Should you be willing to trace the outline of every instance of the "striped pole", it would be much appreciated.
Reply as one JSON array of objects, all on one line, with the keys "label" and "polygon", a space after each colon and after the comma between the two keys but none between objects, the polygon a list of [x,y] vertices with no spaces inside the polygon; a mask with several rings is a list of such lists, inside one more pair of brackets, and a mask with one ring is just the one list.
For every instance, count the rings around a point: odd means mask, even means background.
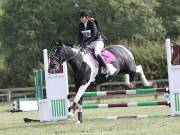
[{"label": "striped pole", "polygon": [[152,118],[158,118],[171,117],[171,115],[166,114],[168,115],[164,114],[165,115],[160,114],[158,115],[141,115],[127,116],[118,116],[104,117],[98,117],[90,118],[88,119],[92,121],[99,120],[114,120],[129,119],[137,119]]},{"label": "striped pole", "polygon": [[[86,92],[82,95],[85,97],[88,97],[99,96],[97,97],[101,96],[116,95],[126,95],[141,94],[156,93],[167,93],[169,92],[168,88],[149,88],[145,89],[141,89],[129,90],[125,90],[109,91],[93,92]],[[74,91],[72,94],[71,92],[68,96],[68,97],[75,96],[76,94]]]},{"label": "striped pole", "polygon": [[35,87],[35,97],[39,99],[43,99],[43,74],[42,70],[38,70],[40,71],[36,70],[34,73],[34,77]]},{"label": "striped pole", "polygon": [[83,103],[82,108],[86,109],[91,108],[107,108],[122,107],[130,107],[145,106],[155,106],[164,105],[169,106],[169,103],[166,101],[147,101],[145,102],[136,102],[124,103],[120,103],[106,104],[84,104]]},{"label": "striped pole", "polygon": [[39,85],[40,85],[39,90],[39,97],[37,98],[43,99],[43,74],[42,70],[39,70],[39,79],[40,77],[39,82],[40,80]]},{"label": "striped pole", "polygon": [[38,98],[38,97],[39,93],[38,95],[39,91],[39,83],[38,79],[39,81],[38,71],[36,71],[35,70],[34,75],[35,89],[35,97]]}]

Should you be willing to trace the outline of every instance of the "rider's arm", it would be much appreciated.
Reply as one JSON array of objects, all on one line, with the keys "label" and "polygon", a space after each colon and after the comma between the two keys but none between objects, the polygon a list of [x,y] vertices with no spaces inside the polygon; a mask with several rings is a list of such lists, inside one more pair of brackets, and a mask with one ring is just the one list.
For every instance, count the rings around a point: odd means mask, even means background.
[{"label": "rider's arm", "polygon": [[82,24],[80,22],[79,27],[78,40],[78,44],[81,45],[83,40],[83,33],[82,35],[81,30]]},{"label": "rider's arm", "polygon": [[96,40],[98,35],[98,32],[97,27],[94,21],[91,20],[87,23],[89,23],[89,26],[91,30],[91,37],[88,38],[84,41],[82,42],[84,43],[88,42],[89,43]]}]

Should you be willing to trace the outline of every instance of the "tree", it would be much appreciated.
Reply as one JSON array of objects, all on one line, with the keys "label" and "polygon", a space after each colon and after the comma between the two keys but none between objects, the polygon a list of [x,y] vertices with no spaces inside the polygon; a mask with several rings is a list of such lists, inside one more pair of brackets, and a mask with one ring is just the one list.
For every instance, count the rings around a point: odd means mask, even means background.
[{"label": "tree", "polygon": [[167,31],[166,36],[167,37],[173,38],[177,38],[180,34],[180,24],[179,26],[180,22],[180,1],[178,0],[158,0],[160,4],[158,8],[155,10],[157,11],[157,15],[162,18],[164,27],[165,27]]},{"label": "tree", "polygon": [[115,36],[111,38],[119,39],[117,38],[130,40],[132,39],[139,40],[139,39],[152,41],[153,40],[159,40],[164,39],[165,31],[165,29],[163,28],[161,19],[156,17],[156,13],[154,9],[158,6],[158,3],[154,0],[146,0],[148,1],[140,0],[136,1],[132,0],[127,0],[129,1],[124,0],[118,1],[120,0],[110,0],[110,3],[114,10],[114,16],[112,17],[112,21],[109,25],[113,26],[111,31],[108,33],[112,33],[113,36],[113,30],[117,30]]},{"label": "tree", "polygon": [[[0,40],[1,46],[0,46],[2,58],[5,60],[1,63],[5,64],[0,70],[0,75],[4,76],[6,71],[6,76],[0,78],[0,81],[3,86],[0,85],[0,87],[17,87],[33,85],[32,81],[33,75],[33,69],[42,68],[43,59],[42,52],[43,48],[51,49],[53,46],[53,40],[63,39],[62,42],[77,43],[79,16],[79,9],[90,9],[99,23],[101,32],[108,36],[109,42],[116,43],[122,40],[127,40],[142,45],[142,41],[158,41],[164,39],[166,32],[165,27],[161,24],[165,24],[165,15],[158,13],[158,16],[155,9],[162,8],[163,1],[159,0],[118,0],[102,0],[104,1],[96,0],[69,0],[67,1],[61,0],[3,0],[3,4],[0,9]],[[173,27],[178,30],[173,34],[177,35],[179,30],[178,19],[179,17],[177,13],[176,20],[178,21],[173,21]],[[161,20],[160,16],[164,16]]]},{"label": "tree", "polygon": [[79,19],[79,10],[87,4],[87,8],[95,4],[97,2],[94,3],[86,1],[84,3],[83,1],[78,5],[77,1],[72,0],[66,1],[58,0],[37,0],[39,1],[31,0],[26,1],[24,0],[6,0],[2,7],[3,13],[0,19],[0,38],[4,52],[5,58],[5,64],[7,68],[7,73],[9,73],[7,78],[9,82],[5,87],[17,87],[26,86],[32,84],[32,71],[36,68],[40,68],[41,64],[39,64],[43,62],[42,52],[43,48],[52,48],[52,41],[54,40],[61,39],[65,42],[73,42],[73,43],[77,41],[77,30]]}]

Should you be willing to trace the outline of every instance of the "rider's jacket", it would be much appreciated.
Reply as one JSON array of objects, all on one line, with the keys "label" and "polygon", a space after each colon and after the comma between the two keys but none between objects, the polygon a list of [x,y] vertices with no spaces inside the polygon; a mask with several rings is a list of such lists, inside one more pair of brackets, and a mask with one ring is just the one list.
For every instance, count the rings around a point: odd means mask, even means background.
[{"label": "rider's jacket", "polygon": [[93,41],[95,41],[99,39],[100,35],[100,33],[98,31],[96,24],[93,20],[88,20],[87,23],[79,23],[79,29],[78,42],[80,45],[89,44]]}]

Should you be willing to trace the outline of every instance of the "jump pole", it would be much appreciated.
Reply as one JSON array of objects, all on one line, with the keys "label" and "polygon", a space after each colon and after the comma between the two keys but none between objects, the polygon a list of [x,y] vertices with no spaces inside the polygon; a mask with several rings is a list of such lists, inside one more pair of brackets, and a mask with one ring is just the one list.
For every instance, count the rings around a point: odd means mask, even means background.
[{"label": "jump pole", "polygon": [[163,114],[165,115],[161,114],[157,114],[159,115],[138,115],[124,116],[115,116],[101,117],[97,117],[89,118],[87,119],[91,121],[106,120],[116,120],[131,119],[137,119],[152,118],[160,118],[171,117],[171,115],[169,115]]},{"label": "jump pole", "polygon": [[130,107],[145,106],[158,106],[162,105],[169,106],[169,103],[166,101],[148,101],[144,102],[136,102],[124,103],[120,103],[106,104],[83,104],[82,107],[84,109],[99,108],[108,108],[123,107]]},{"label": "jump pole", "polygon": [[[82,95],[85,97],[91,97],[98,96],[96,97],[105,96],[120,95],[128,95],[141,94],[156,93],[169,93],[169,92],[168,88],[148,88],[146,89],[142,89],[128,90],[124,90],[112,91],[108,91],[92,92],[86,92]],[[68,95],[68,99],[69,98],[76,95],[76,93],[72,93],[72,92]]]},{"label": "jump pole", "polygon": [[34,70],[34,75],[35,89],[35,97],[38,99],[43,99],[43,74],[42,70],[36,70],[35,72]]}]

